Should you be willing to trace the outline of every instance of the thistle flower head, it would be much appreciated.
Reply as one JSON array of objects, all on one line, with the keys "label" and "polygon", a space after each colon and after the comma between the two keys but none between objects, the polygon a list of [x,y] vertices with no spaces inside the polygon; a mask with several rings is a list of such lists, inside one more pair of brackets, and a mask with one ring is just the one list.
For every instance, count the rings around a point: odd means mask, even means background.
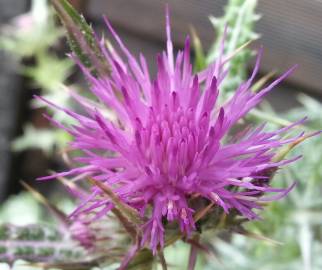
[{"label": "thistle flower head", "polygon": [[[304,134],[288,139],[281,138],[285,133],[299,123],[271,132],[264,131],[264,125],[254,128],[250,128],[232,136],[232,129],[251,109],[255,107],[270,90],[291,73],[292,68],[258,93],[251,92],[251,85],[257,73],[263,49],[259,50],[255,67],[249,79],[240,85],[231,99],[224,104],[218,104],[217,100],[221,85],[228,72],[226,65],[229,60],[223,53],[223,43],[218,59],[206,69],[197,74],[193,74],[190,58],[190,43],[187,37],[184,48],[174,56],[170,30],[169,16],[167,16],[166,30],[167,34],[166,51],[157,55],[157,73],[155,78],[151,78],[145,58],[141,54],[138,60],[130,53],[106,19],[107,26],[121,49],[122,57],[114,50],[106,48],[104,40],[101,44],[101,49],[111,69],[110,75],[105,77],[96,77],[80,63],[81,68],[91,85],[90,91],[97,97],[99,103],[95,103],[71,91],[71,95],[81,104],[86,113],[80,114],[46,101],[50,106],[64,111],[79,123],[71,127],[66,127],[52,120],[55,124],[69,132],[74,138],[70,145],[74,149],[82,151],[83,155],[76,158],[79,166],[68,171],[41,179],[47,179],[59,176],[75,175],[80,179],[92,178],[111,188],[124,203],[136,209],[144,219],[142,243],[148,242],[154,251],[164,244],[165,222],[177,223],[183,233],[188,235],[195,229],[194,210],[191,202],[196,198],[200,198],[221,208],[226,212],[235,209],[248,219],[258,218],[254,210],[262,207],[260,202],[282,198],[292,187],[285,190],[270,187],[265,172],[295,160],[285,160],[276,162],[272,159],[276,150],[283,145],[294,141]],[[95,213],[94,217],[99,218],[112,209],[114,204],[95,185],[88,194],[79,195],[83,202],[74,213]],[[277,193],[269,198],[264,195],[272,192]],[[113,112],[108,113],[107,108]]]}]

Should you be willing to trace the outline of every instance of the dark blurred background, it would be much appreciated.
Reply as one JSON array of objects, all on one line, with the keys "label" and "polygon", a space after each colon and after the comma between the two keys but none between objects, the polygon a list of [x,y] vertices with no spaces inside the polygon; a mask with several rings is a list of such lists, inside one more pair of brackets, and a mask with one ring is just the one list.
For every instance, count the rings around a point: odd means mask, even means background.
[{"label": "dark blurred background", "polygon": [[[301,91],[320,99],[322,92],[321,76],[322,75],[322,1],[312,0],[260,0],[257,11],[262,17],[256,27],[256,32],[261,34],[261,38],[257,43],[263,44],[265,48],[264,56],[261,67],[262,75],[277,68],[280,73],[298,62],[299,67],[293,75],[280,87],[270,94],[269,99],[272,105],[281,112],[297,105],[297,94]],[[128,46],[135,53],[143,52],[147,57],[151,69],[155,70],[154,60],[155,54],[164,48],[165,33],[164,28],[164,3],[169,2],[172,20],[172,33],[175,45],[178,49],[183,46],[184,38],[189,32],[189,28],[192,24],[197,31],[205,48],[209,47],[215,36],[213,29],[208,19],[209,15],[219,16],[223,14],[223,6],[227,4],[225,0],[170,0],[166,1],[150,0],[75,0],[70,2],[100,31],[105,30],[101,17],[105,13],[110,19]],[[49,158],[39,150],[31,150],[12,153],[10,141],[22,133],[22,126],[25,122],[30,121],[39,126],[44,125],[41,115],[41,111],[32,111],[29,106],[29,101],[38,90],[31,87],[27,79],[16,72],[17,62],[0,50],[0,202],[10,194],[18,192],[20,188],[19,181],[21,179],[31,182],[38,176],[47,174],[49,168],[58,170],[62,165],[60,159]],[[0,0],[0,23],[4,24],[9,22],[12,18],[29,10],[31,1],[23,0]],[[59,48],[61,54],[68,51],[63,39]],[[74,75],[73,80],[82,79]]]}]

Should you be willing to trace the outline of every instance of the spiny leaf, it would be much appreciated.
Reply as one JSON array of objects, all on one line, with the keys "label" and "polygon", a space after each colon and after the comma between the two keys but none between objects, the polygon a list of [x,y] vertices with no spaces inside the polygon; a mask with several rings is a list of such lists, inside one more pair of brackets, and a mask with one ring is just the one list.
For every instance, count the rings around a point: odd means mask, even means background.
[{"label": "spiny leaf", "polygon": [[110,75],[110,68],[104,57],[93,30],[91,26],[87,23],[83,16],[78,13],[68,2],[67,0],[51,0],[51,4],[52,3],[57,13],[65,27],[67,31],[68,38],[71,49],[80,60],[83,65],[92,70],[93,74],[97,74],[103,76]]},{"label": "spiny leaf", "polygon": [[79,261],[79,259],[84,257],[85,253],[84,249],[71,239],[68,233],[66,234],[56,228],[55,227],[43,224],[36,224],[24,226],[17,226],[10,224],[4,224],[0,226],[0,261],[10,263],[20,259],[31,262],[44,262],[48,263],[75,262]]}]

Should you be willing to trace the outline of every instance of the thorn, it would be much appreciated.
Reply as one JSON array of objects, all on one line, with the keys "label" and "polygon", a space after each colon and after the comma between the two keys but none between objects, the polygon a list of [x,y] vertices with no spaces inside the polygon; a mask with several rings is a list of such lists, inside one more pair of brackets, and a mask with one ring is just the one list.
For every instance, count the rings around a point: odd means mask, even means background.
[{"label": "thorn", "polygon": [[229,61],[245,48],[255,41],[257,39],[254,39],[250,40],[245,43],[238,48],[229,55],[223,60],[223,63],[227,63]]},{"label": "thorn", "polygon": [[261,78],[251,87],[251,91],[255,93],[259,91],[268,81],[276,75],[276,70],[274,70],[270,72]]},{"label": "thorn", "polygon": [[316,132],[310,133],[301,137],[292,143],[287,146],[287,147],[282,149],[273,157],[272,161],[274,162],[278,162],[284,159],[285,156],[296,146],[302,142],[309,138],[320,134],[321,132],[322,131],[318,131]]},{"label": "thorn", "polygon": [[21,180],[20,182],[23,187],[29,192],[30,192],[33,197],[51,211],[56,218],[62,226],[66,229],[69,227],[68,220],[68,219],[65,213],[64,213],[59,209],[48,201],[44,196],[28,184],[25,182]]},{"label": "thorn", "polygon": [[214,202],[211,202],[208,206],[198,211],[194,216],[194,222],[197,222],[206,215],[215,204]]},{"label": "thorn", "polygon": [[248,231],[242,227],[237,227],[239,228],[234,228],[236,229],[232,231],[234,232],[244,236],[252,238],[258,240],[264,241],[268,243],[276,246],[277,245],[283,245],[283,243],[267,237],[259,234],[253,233]]},{"label": "thorn", "polygon": [[121,214],[126,216],[128,220],[132,222],[134,224],[139,226],[142,225],[143,221],[140,217],[140,216],[136,209],[121,201],[121,200],[115,192],[109,187],[103,183],[92,178],[90,178],[89,181],[92,185],[99,187],[111,200],[115,206],[120,212]]}]

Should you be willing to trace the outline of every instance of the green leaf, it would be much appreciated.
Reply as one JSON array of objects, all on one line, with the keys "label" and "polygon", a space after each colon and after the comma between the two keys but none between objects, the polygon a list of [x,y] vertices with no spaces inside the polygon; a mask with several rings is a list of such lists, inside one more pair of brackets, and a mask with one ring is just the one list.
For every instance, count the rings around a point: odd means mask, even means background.
[{"label": "green leaf", "polygon": [[51,0],[51,2],[66,29],[70,47],[71,49],[80,60],[83,65],[90,69],[94,74],[98,75],[105,76],[110,74],[110,68],[102,52],[97,40],[96,40],[94,32],[91,26],[86,22],[85,18],[81,15],[72,7],[67,0]]}]

